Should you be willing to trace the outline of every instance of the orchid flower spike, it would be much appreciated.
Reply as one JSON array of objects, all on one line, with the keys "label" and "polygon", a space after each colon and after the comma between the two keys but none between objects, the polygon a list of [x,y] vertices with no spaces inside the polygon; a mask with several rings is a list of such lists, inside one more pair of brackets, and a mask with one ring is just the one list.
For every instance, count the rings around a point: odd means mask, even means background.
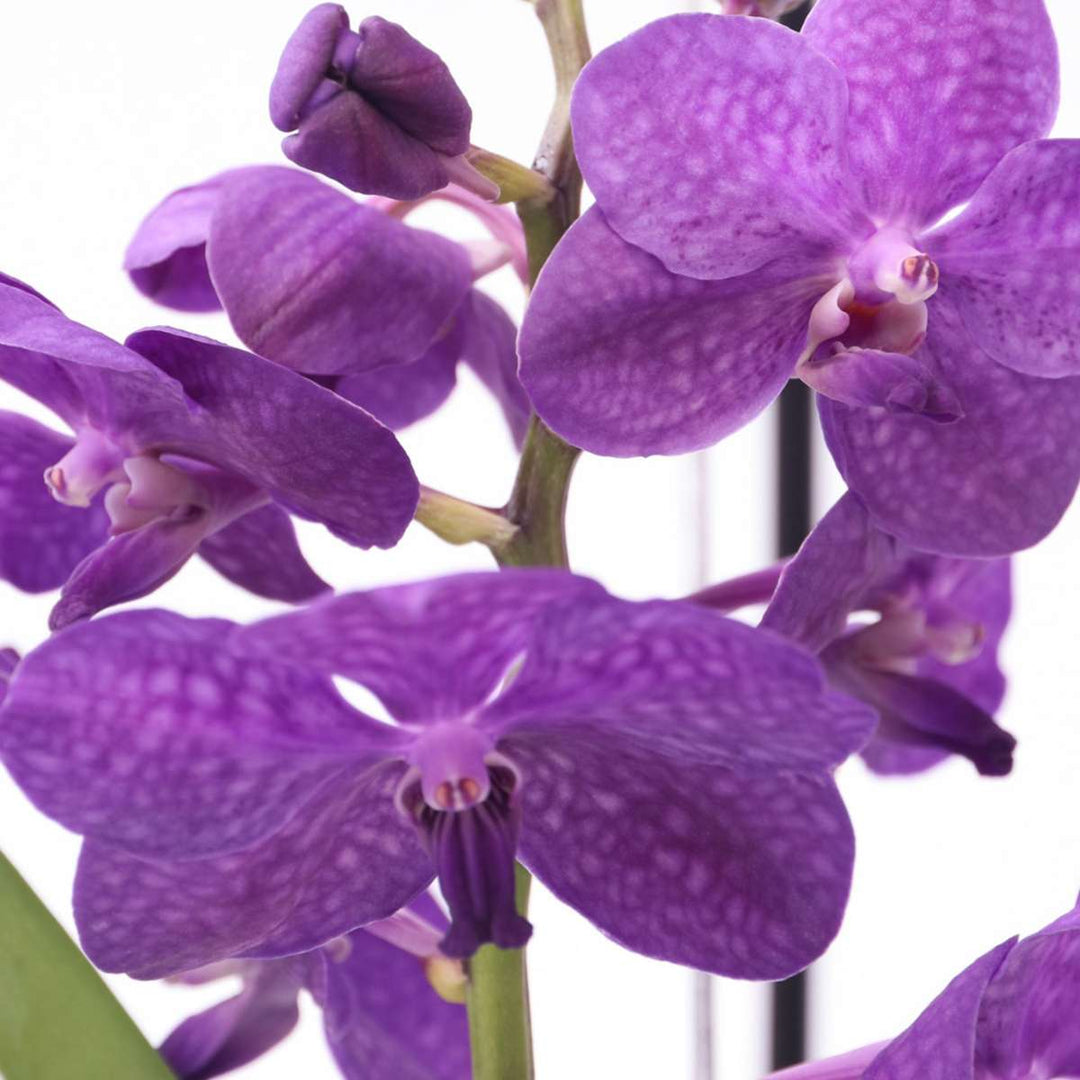
[{"label": "orchid flower spike", "polygon": [[1029,547],[1052,530],[1080,481],[1080,275],[1080,140],[1046,140],[1059,97],[1056,45],[1043,0],[819,0],[799,35],[772,21],[700,13],[657,20],[594,57],[576,84],[572,104],[574,147],[596,204],[565,235],[538,280],[520,335],[521,378],[542,420],[573,445],[611,456],[683,453],[713,444],[760,413],[794,373],[816,390],[825,436],[840,472],[880,527],[921,551],[991,558]]},{"label": "orchid flower spike", "polygon": [[[520,948],[533,930],[514,905],[515,855],[555,893],[617,941],[647,955],[743,978],[782,978],[818,957],[838,930],[850,886],[854,839],[832,770],[870,737],[874,715],[856,700],[829,689],[813,656],[779,638],[685,603],[619,601],[588,580],[557,571],[518,570],[456,577],[347,595],[247,627],[156,611],[132,611],[70,628],[29,654],[18,667],[0,714],[0,757],[37,807],[86,837],[76,881],[76,920],[88,955],[103,969],[154,978],[236,955],[269,958],[306,951],[395,912],[437,877],[452,920],[439,948],[449,957],[468,957],[484,942]],[[349,705],[329,681],[333,675],[358,682],[382,702],[394,722],[377,721]]]},{"label": "orchid flower spike", "polygon": [[454,181],[489,199],[497,199],[500,189],[471,166],[464,155],[470,149],[471,108],[442,60],[395,23],[371,16],[351,31],[347,11],[336,3],[321,3],[307,13],[285,47],[270,92],[270,116],[277,129],[290,133],[281,146],[287,157],[296,164],[335,179],[353,191],[402,199],[417,199]]}]

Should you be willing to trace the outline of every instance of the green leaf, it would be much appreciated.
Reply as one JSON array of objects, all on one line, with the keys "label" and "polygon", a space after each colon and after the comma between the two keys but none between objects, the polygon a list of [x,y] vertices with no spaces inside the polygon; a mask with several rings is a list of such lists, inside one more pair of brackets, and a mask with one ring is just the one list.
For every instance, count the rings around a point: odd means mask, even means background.
[{"label": "green leaf", "polygon": [[6,858],[0,852],[0,1075],[9,1080],[169,1080],[173,1075],[106,986],[102,979]]}]

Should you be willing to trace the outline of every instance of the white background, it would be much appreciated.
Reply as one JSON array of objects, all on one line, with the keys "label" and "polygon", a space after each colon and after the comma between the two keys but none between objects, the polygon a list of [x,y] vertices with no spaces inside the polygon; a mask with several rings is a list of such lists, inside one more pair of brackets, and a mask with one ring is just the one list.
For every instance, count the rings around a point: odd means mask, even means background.
[{"label": "white background", "polygon": [[[44,291],[71,315],[119,338],[143,325],[176,320],[133,292],[119,268],[124,246],[144,212],[169,190],[239,163],[279,161],[278,136],[266,118],[265,94],[282,44],[309,4],[304,0],[212,0],[13,4],[0,7],[0,97],[5,103],[0,160],[0,267]],[[1012,688],[1001,721],[1021,739],[1015,772],[1005,781],[982,780],[962,761],[915,780],[881,782],[853,761],[840,775],[858,831],[860,852],[852,903],[837,945],[814,971],[813,1050],[824,1054],[885,1037],[902,1028],[958,969],[1005,936],[1037,927],[1069,908],[1080,885],[1080,819],[1075,774],[1080,762],[1080,632],[1080,512],[1075,507],[1052,538],[1017,560],[1017,612],[1004,651]],[[698,458],[620,462],[585,458],[574,483],[569,522],[574,567],[629,597],[680,595],[695,587],[702,563],[712,579],[754,569],[772,555],[772,420],[767,417]],[[539,890],[531,913],[537,929],[530,958],[540,1079],[596,1077],[687,1077],[690,1073],[689,977],[684,970],[627,954]],[[374,11],[401,22],[444,56],[475,107],[474,141],[527,162],[546,115],[551,91],[546,56],[532,10],[520,0],[389,0]],[[515,460],[493,405],[465,378],[448,408],[403,437],[423,482],[493,505],[504,501]],[[305,525],[302,541],[322,574],[342,589],[487,566],[484,551],[446,548],[415,526],[392,553],[358,553]],[[66,925],[77,840],[35,813],[5,776],[0,776],[0,844]],[[723,982],[718,995],[720,1076],[745,1080],[764,1072],[765,998],[763,988]],[[273,607],[233,588],[194,563],[152,600],[190,613],[252,619]],[[220,991],[180,989],[110,977],[111,984],[152,1040]],[[240,1074],[254,1078],[335,1076],[313,1007],[287,1045]],[[1074,0],[1048,0],[1063,52],[1063,107],[1056,135],[1080,136],[1080,8]],[[586,0],[596,49],[653,18],[691,5],[669,0]],[[28,649],[43,637],[50,598],[26,597],[0,582],[0,642]],[[840,492],[830,461],[819,452],[820,511]],[[184,318],[187,328],[232,340],[223,316]],[[506,271],[490,287],[517,313],[520,290]],[[48,417],[4,387],[0,405]],[[697,492],[708,492],[708,512],[699,515]],[[446,228],[468,236],[459,219],[446,219]]]}]

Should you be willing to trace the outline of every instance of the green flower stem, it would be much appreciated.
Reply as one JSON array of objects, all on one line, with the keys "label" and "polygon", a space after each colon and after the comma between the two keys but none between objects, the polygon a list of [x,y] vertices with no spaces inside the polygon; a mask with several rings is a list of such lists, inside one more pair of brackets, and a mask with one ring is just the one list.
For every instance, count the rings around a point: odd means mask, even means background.
[{"label": "green flower stem", "polygon": [[[579,214],[582,179],[573,151],[569,107],[574,82],[590,55],[581,0],[531,0],[549,43],[555,76],[556,99],[532,169],[552,186],[541,195],[519,200],[516,207],[525,233],[532,284],[555,245]],[[469,964],[467,998],[474,1080],[530,1080],[534,1076],[525,950],[502,950],[490,945],[482,947]],[[564,442],[534,416],[530,424],[511,498],[502,513],[517,530],[500,548],[491,548],[501,566],[568,567],[564,520],[570,479],[580,451]],[[518,910],[525,916],[531,879],[527,870],[519,864],[516,868]]]},{"label": "green flower stem", "polygon": [[0,852],[0,1074],[8,1080],[168,1080],[173,1075],[117,1001],[97,973],[6,858]]},{"label": "green flower stem", "polygon": [[527,199],[542,203],[553,199],[558,191],[545,175],[505,157],[474,145],[466,154],[466,160],[481,174],[499,186],[500,192],[497,203],[517,202]]}]

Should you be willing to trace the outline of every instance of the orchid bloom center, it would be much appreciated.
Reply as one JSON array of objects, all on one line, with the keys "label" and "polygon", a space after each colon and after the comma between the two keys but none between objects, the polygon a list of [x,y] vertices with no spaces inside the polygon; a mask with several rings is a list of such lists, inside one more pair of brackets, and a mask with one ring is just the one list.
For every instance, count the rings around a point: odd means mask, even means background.
[{"label": "orchid bloom center", "polygon": [[903,674],[915,674],[918,660],[931,658],[948,665],[959,665],[975,659],[982,649],[986,632],[981,624],[965,618],[959,613],[937,605],[928,608],[896,596],[882,607],[880,621],[856,632],[851,638],[853,655],[862,663],[870,667]]},{"label": "orchid bloom center", "polygon": [[74,445],[57,463],[45,470],[44,481],[53,497],[65,505],[83,508],[89,507],[94,496],[110,482],[122,476],[121,466],[126,454],[107,434],[88,426],[78,432]]},{"label": "orchid bloom center", "polygon": [[197,483],[191,475],[154,457],[145,455],[125,459],[122,467],[124,478],[113,484],[106,493],[105,507],[111,522],[111,534],[117,535],[137,529],[155,520],[181,512],[193,512],[205,501]]},{"label": "orchid bloom center", "polygon": [[433,724],[418,740],[410,757],[410,767],[399,784],[395,798],[399,811],[413,823],[433,859],[453,922],[440,947],[444,956],[465,958],[487,941],[505,948],[521,947],[531,934],[531,926],[516,911],[514,862],[520,825],[519,772],[512,762],[496,750],[491,737],[462,721]]}]

